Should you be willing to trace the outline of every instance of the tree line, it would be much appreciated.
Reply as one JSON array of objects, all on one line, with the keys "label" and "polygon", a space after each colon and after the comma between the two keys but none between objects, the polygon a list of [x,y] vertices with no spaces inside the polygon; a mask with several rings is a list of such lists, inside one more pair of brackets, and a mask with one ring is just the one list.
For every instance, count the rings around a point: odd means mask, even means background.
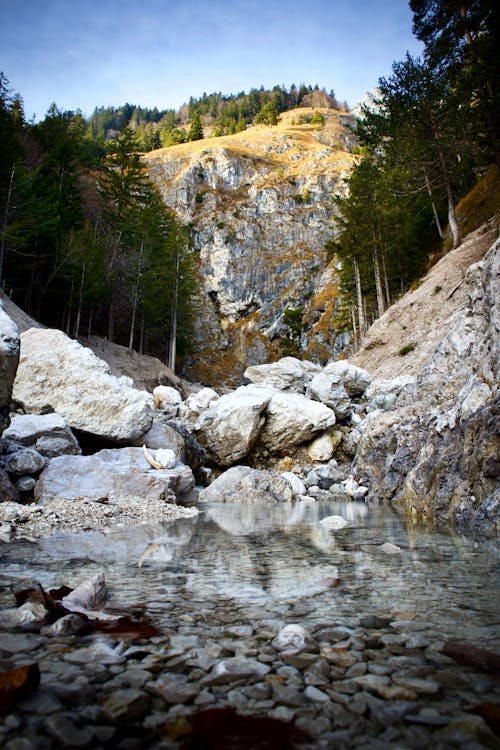
[{"label": "tree line", "polygon": [[6,77],[0,74],[0,137],[2,144],[0,167],[0,284],[4,292],[41,323],[62,329],[75,338],[96,334],[140,351],[155,354],[174,366],[177,344],[181,353],[188,346],[198,288],[196,264],[189,231],[164,204],[158,192],[144,173],[136,137],[131,128],[125,127],[119,136],[105,141],[89,132],[88,124],[79,112],[61,111],[53,104],[44,119],[36,124],[25,122],[20,96],[12,96]]},{"label": "tree line", "polygon": [[354,331],[354,339],[359,342],[371,322],[425,270],[431,250],[441,247],[446,230],[453,248],[462,241],[456,204],[489,168],[500,168],[500,69],[497,61],[500,11],[495,0],[409,0],[413,16],[413,32],[424,45],[422,57],[409,56],[393,64],[391,76],[381,78],[373,103],[364,107],[357,131],[360,142],[360,159],[349,178],[347,194],[336,198],[341,228],[339,237],[327,244],[327,258],[337,256],[341,264],[341,287],[345,303],[345,325]]},{"label": "tree line", "polygon": [[250,89],[249,93],[241,92],[236,94],[204,93],[198,98],[192,97],[177,110],[170,109],[162,110],[139,107],[128,103],[119,107],[97,107],[88,119],[87,128],[92,137],[103,140],[120,134],[124,128],[129,127],[134,131],[139,149],[146,151],[200,139],[206,136],[218,136],[231,134],[242,131],[252,124],[276,124],[280,113],[301,106],[311,106],[347,109],[347,103],[340,104],[336,99],[333,90],[320,89],[318,85],[292,84],[289,88],[277,85],[267,91],[264,87]]}]

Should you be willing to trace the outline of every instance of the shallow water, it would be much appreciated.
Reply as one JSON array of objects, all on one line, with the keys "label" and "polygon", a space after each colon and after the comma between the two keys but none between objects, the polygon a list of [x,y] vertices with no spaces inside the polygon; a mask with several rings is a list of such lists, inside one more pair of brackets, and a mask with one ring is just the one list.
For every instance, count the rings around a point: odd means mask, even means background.
[{"label": "shallow water", "polygon": [[[243,625],[267,617],[312,627],[322,624],[356,625],[361,617],[371,614],[412,621],[416,629],[432,634],[433,640],[461,639],[497,651],[500,644],[500,544],[496,541],[481,541],[407,526],[403,518],[388,508],[373,508],[361,503],[299,503],[261,506],[231,504],[206,506],[199,516],[162,525],[144,525],[133,528],[75,534],[58,534],[36,541],[20,540],[0,544],[0,607],[11,607],[14,601],[9,586],[21,587],[37,581],[47,588],[65,584],[73,587],[100,570],[104,573],[111,596],[109,604],[124,609],[141,604],[162,632],[188,633],[196,636],[197,622],[206,635],[212,621]],[[330,531],[319,522],[329,515],[340,515],[350,523],[340,531]],[[399,547],[400,551],[390,555],[379,548],[388,542]]]}]

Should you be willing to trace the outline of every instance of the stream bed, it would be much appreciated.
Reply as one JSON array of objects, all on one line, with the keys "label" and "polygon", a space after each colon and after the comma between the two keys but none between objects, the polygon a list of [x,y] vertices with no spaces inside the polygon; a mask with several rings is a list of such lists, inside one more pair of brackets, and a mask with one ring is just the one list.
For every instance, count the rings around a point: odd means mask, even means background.
[{"label": "stream bed", "polygon": [[[45,627],[40,631],[0,630],[0,671],[35,662],[40,666],[41,684],[37,691],[18,700],[0,726],[0,741],[10,750],[69,747],[165,748],[256,747],[367,748],[464,748],[499,747],[500,682],[498,672],[461,665],[441,652],[447,642],[460,642],[500,654],[500,546],[496,540],[478,540],[406,525],[404,518],[389,508],[368,507],[363,503],[302,503],[265,506],[227,504],[204,506],[198,515],[162,525],[151,524],[0,543],[0,608],[14,607],[12,590],[38,582],[47,590],[64,584],[73,587],[102,571],[110,594],[108,606],[125,612],[140,609],[159,630],[159,636],[129,642],[101,634],[53,636]],[[276,726],[259,725],[259,734],[233,738],[234,714],[278,719],[285,738],[273,739]],[[205,735],[189,717],[221,707],[233,710],[216,730],[217,740]],[[348,524],[335,531],[323,519],[338,516]]]}]

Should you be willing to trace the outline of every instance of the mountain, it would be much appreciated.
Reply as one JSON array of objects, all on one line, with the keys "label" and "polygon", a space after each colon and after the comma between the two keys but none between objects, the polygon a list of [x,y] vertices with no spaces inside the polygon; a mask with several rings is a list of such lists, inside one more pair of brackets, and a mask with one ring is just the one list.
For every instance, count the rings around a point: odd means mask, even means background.
[{"label": "mountain", "polygon": [[239,379],[247,365],[268,361],[292,350],[300,338],[303,356],[323,361],[339,354],[345,344],[345,337],[336,318],[337,280],[334,265],[326,265],[325,244],[337,234],[332,196],[344,190],[344,182],[357,158],[351,153],[356,143],[350,127],[353,121],[349,114],[328,108],[315,109],[302,107],[282,114],[277,126],[257,125],[234,135],[190,142],[148,153],[144,157],[148,174],[158,186],[164,199],[191,228],[199,258],[204,291],[192,355],[185,367],[185,376],[210,384]]}]

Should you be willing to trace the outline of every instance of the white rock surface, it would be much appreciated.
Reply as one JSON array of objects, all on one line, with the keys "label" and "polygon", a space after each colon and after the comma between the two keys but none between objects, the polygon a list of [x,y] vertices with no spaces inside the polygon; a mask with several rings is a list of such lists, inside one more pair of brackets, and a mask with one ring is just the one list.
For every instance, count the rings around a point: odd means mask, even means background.
[{"label": "white rock surface", "polygon": [[0,301],[0,436],[3,430],[8,424],[12,388],[18,364],[20,347],[20,340],[18,330],[15,324],[6,313]]},{"label": "white rock surface", "polygon": [[339,375],[343,381],[345,389],[350,396],[359,395],[363,394],[366,389],[371,383],[372,377],[367,371],[360,367],[353,365],[346,361],[340,360],[326,364],[324,370],[325,374]]},{"label": "white rock surface", "polygon": [[10,425],[5,431],[3,435],[7,442],[16,442],[35,449],[44,456],[52,458],[57,455],[70,454],[81,454],[81,449],[69,426],[61,415],[54,413],[42,415],[36,415],[30,414],[13,416]]},{"label": "white rock surface", "polygon": [[349,396],[344,387],[342,376],[332,373],[322,372],[315,375],[311,380],[307,387],[306,394],[308,398],[322,402],[334,411],[337,418],[343,419],[349,416],[352,409],[352,405]]},{"label": "white rock surface", "polygon": [[280,390],[290,390],[303,393],[307,382],[316,374],[320,372],[321,368],[317,365],[306,360],[300,360],[294,357],[289,356],[281,359],[276,362],[252,366],[248,367],[245,371],[244,376],[253,383],[258,383],[274,387]]},{"label": "white rock surface", "polygon": [[140,448],[124,448],[120,449],[105,449],[91,456],[62,456],[52,459],[42,473],[34,490],[35,499],[41,504],[53,499],[63,499],[69,501],[100,500],[104,503],[118,504],[129,499],[141,498],[174,502],[194,486],[194,478],[190,468],[179,463],[174,469],[155,470],[149,465]]},{"label": "white rock surface", "polygon": [[281,475],[275,472],[255,469],[245,466],[236,466],[229,469],[222,474],[207,488],[200,493],[200,502],[255,503],[292,502],[298,498],[289,481]]},{"label": "white rock surface", "polygon": [[283,477],[289,482],[294,492],[298,495],[307,495],[307,489],[304,483],[295,473],[291,472],[282,472],[281,475]]},{"label": "white rock surface", "polygon": [[32,328],[21,334],[21,354],[12,396],[27,412],[40,413],[49,407],[64,417],[71,427],[102,437],[120,442],[137,440],[150,429],[152,422],[151,395],[132,387],[130,378],[118,378],[110,374],[108,365],[94,355],[91,350],[82,346],[58,330]]},{"label": "white rock surface", "polygon": [[211,457],[222,466],[229,466],[236,463],[246,456],[249,451],[254,445],[264,421],[262,416],[271,395],[265,390],[258,389],[254,390],[248,387],[242,386],[234,391],[214,401],[210,407],[202,413],[196,422],[194,429],[197,439],[206,449]]},{"label": "white rock surface", "polygon": [[328,432],[325,432],[310,443],[307,449],[307,453],[310,460],[314,462],[320,462],[327,461],[332,457],[336,447],[332,438]]},{"label": "white rock surface", "polygon": [[258,440],[268,449],[274,451],[290,448],[309,441],[318,433],[326,430],[335,424],[335,414],[331,409],[319,402],[313,401],[298,393],[287,392],[254,386],[249,386],[256,392],[267,393],[269,400],[266,410],[266,420]]},{"label": "white rock surface", "polygon": [[396,405],[400,406],[411,402],[416,386],[416,377],[411,375],[404,374],[391,379],[377,379],[373,380],[366,390],[364,395],[368,402],[367,411],[374,411],[378,409],[386,411],[393,409]]},{"label": "white rock surface", "polygon": [[306,650],[311,643],[311,637],[308,631],[303,626],[296,624],[288,624],[281,629],[276,637],[272,642],[272,646],[279,651],[299,652]]},{"label": "white rock surface", "polygon": [[178,390],[170,386],[160,385],[154,388],[153,393],[155,408],[162,408],[166,406],[174,406],[180,404],[182,401],[182,397]]}]

